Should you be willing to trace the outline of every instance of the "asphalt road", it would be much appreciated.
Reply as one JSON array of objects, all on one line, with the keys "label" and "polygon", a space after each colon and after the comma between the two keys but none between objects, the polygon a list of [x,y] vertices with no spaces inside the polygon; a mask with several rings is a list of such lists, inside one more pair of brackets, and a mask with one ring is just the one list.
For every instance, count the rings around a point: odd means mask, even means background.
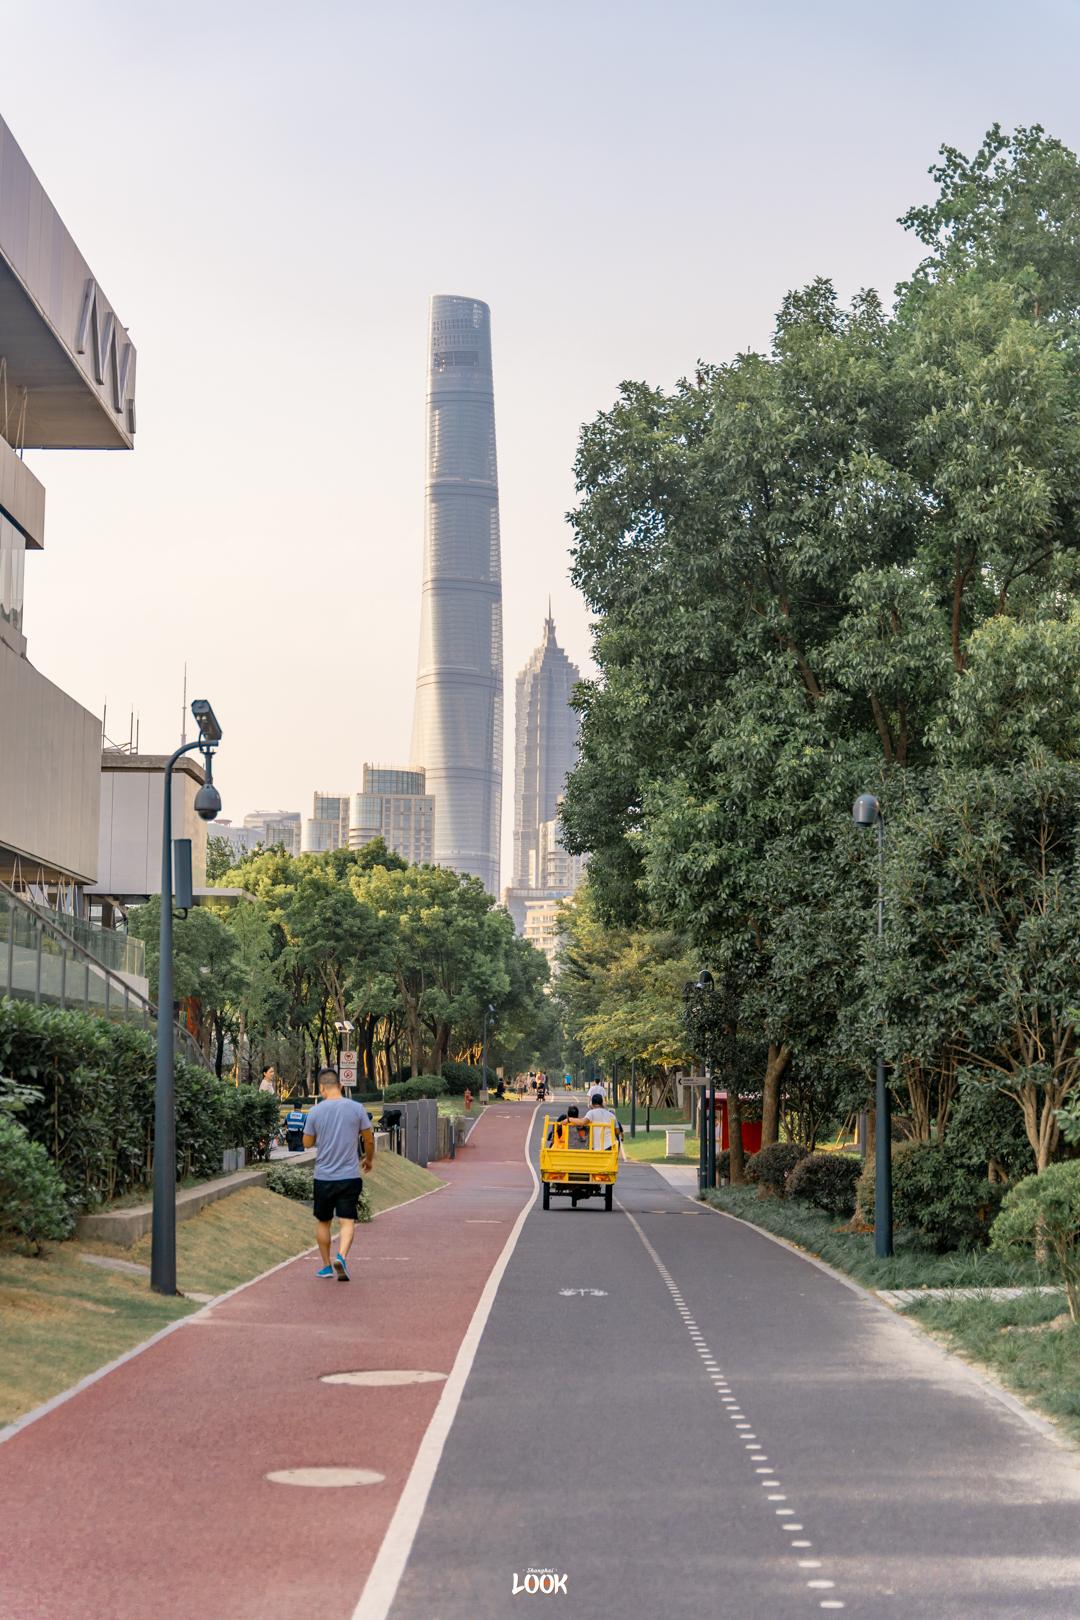
[{"label": "asphalt road", "polygon": [[[392,1620],[490,1620],[555,1611],[583,1620],[699,1620],[798,1620],[832,1610],[864,1620],[900,1615],[916,1620],[1076,1620],[1080,1615],[1080,1470],[1076,1457],[1037,1431],[886,1310],[743,1224],[701,1209],[676,1193],[649,1167],[626,1164],[619,1173],[617,1210],[606,1215],[599,1201],[530,1212],[499,1289],[390,1616]],[[531,1570],[565,1577],[565,1596],[517,1591]]]}]

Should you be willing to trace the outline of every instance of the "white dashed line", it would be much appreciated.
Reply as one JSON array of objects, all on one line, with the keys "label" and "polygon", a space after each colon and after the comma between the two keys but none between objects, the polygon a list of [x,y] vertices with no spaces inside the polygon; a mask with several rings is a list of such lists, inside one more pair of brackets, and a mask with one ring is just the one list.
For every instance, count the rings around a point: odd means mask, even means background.
[{"label": "white dashed line", "polygon": [[[781,1482],[762,1447],[738,1401],[730,1392],[729,1382],[719,1370],[719,1364],[663,1261],[646,1236],[636,1218],[628,1211],[623,1209],[663,1280],[686,1330],[727,1416],[733,1423],[756,1474],[769,1476],[758,1481],[769,1493],[766,1498],[767,1503],[786,1503],[788,1495],[780,1489]],[[780,1527],[789,1535],[804,1531],[804,1525],[795,1519],[795,1509],[782,1506],[772,1509]],[[835,1582],[823,1576],[807,1580],[805,1588],[815,1591],[835,1589]],[[822,1569],[822,1560],[815,1558],[799,1558],[795,1561],[799,1570]],[[846,1606],[839,1598],[822,1598],[819,1603],[820,1609],[839,1610]],[[807,1539],[792,1539],[787,1543],[791,1549],[812,1549],[812,1542]]]}]

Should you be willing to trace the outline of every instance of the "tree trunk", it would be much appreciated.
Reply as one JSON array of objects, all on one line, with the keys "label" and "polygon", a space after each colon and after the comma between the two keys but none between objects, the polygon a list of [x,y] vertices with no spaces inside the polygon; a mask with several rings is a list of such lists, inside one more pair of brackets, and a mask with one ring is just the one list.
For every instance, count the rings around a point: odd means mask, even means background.
[{"label": "tree trunk", "polygon": [[[790,1062],[790,1046],[770,1043],[768,1050],[768,1060],[763,1084],[762,1147],[778,1142],[779,1137],[780,1100],[781,1082]],[[730,1091],[735,1089],[733,1084]]]},{"label": "tree trunk", "polygon": [[741,1099],[736,1085],[730,1084],[728,1088],[729,1154],[729,1180],[731,1185],[746,1185],[745,1162],[742,1138],[742,1120]]}]

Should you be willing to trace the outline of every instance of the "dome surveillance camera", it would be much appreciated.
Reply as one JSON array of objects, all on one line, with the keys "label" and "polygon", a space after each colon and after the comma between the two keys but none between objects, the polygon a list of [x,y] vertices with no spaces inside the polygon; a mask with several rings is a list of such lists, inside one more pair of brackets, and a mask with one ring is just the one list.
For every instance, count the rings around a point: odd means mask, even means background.
[{"label": "dome surveillance camera", "polygon": [[198,789],[194,801],[194,808],[197,814],[205,821],[211,821],[217,817],[220,812],[222,805],[220,793],[212,782],[206,782]]}]

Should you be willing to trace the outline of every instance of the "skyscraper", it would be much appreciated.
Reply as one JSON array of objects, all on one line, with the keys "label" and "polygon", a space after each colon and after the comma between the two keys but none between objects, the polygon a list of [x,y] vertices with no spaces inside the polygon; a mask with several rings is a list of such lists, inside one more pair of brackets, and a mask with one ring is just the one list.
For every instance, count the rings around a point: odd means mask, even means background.
[{"label": "skyscraper", "polygon": [[427,791],[424,769],[377,768],[365,763],[363,769],[363,790],[352,798],[348,841],[351,848],[363,847],[377,837],[381,837],[389,850],[401,856],[411,864],[433,865],[435,817],[435,800]]},{"label": "skyscraper", "polygon": [[556,818],[559,800],[565,790],[566,779],[577,763],[579,719],[569,702],[581,673],[557,644],[550,606],[542,640],[516,679],[514,862],[513,883],[515,888],[549,887],[543,872],[543,826]]},{"label": "skyscraper", "polygon": [[428,417],[425,548],[420,639],[411,762],[426,769],[426,790],[435,797],[435,863],[479,876],[493,896],[498,893],[501,802],[502,708],[502,626],[499,516],[489,306],[475,299],[438,294],[431,300],[428,365]]}]

